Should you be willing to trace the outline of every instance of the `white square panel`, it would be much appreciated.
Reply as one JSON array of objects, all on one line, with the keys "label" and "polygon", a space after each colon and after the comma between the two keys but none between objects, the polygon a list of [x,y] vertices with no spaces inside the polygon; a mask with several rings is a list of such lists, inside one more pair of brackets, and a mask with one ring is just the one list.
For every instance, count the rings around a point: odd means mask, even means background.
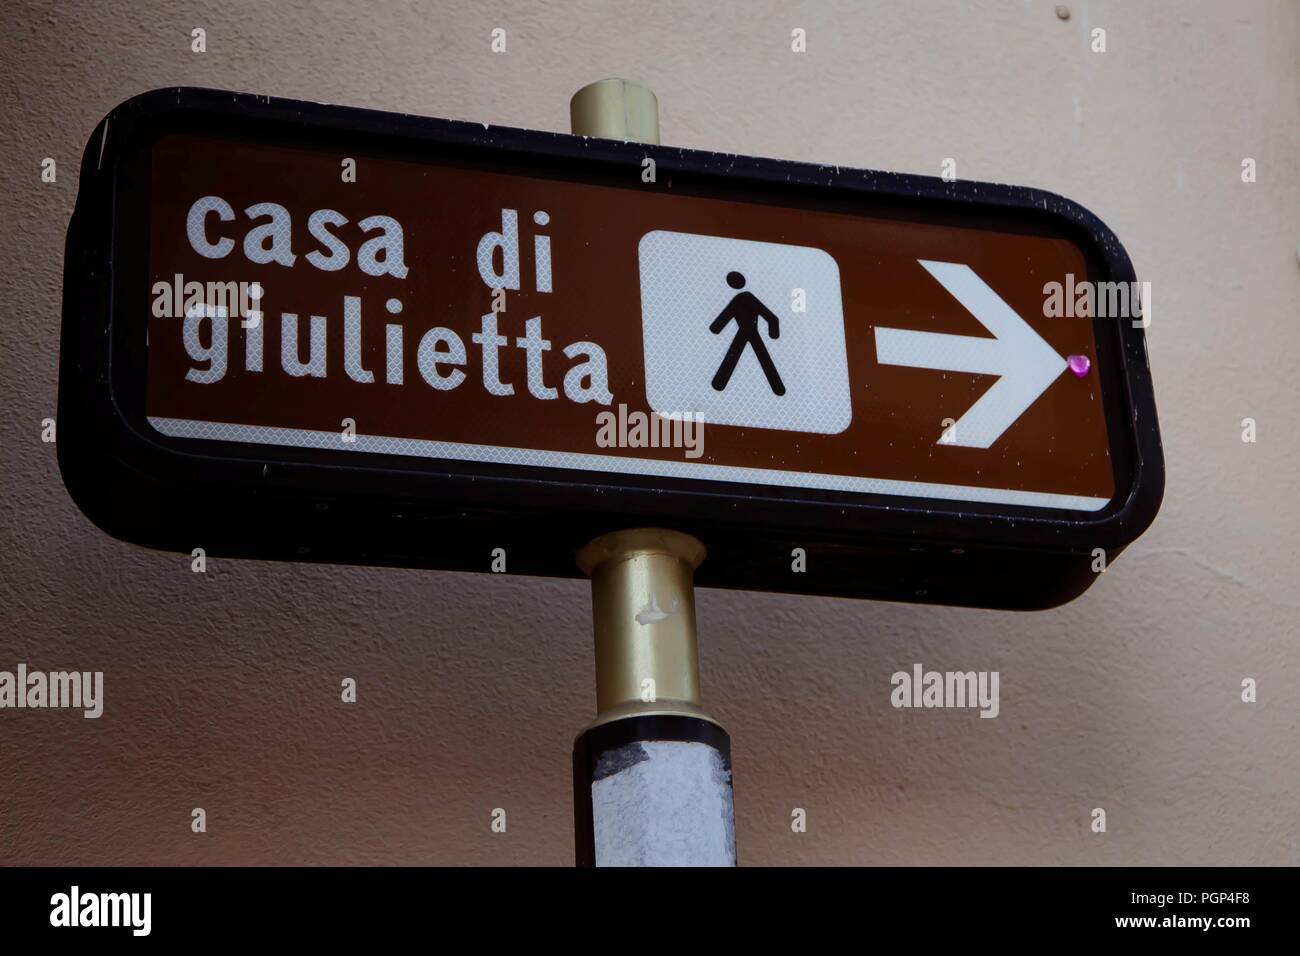
[{"label": "white square panel", "polygon": [[[832,256],[818,248],[658,230],[645,234],[638,245],[647,397],[652,410],[662,415],[701,414],[707,423],[829,434],[844,431],[852,418],[838,265]],[[776,317],[776,337],[768,316]]]}]

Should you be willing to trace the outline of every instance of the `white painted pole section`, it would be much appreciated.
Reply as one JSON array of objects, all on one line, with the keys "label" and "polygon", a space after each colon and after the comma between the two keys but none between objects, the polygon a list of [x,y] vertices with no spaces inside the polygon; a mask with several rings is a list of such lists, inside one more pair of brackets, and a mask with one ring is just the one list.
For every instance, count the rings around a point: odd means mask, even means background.
[{"label": "white painted pole section", "polygon": [[734,816],[730,771],[719,751],[705,743],[689,741],[640,741],[605,753],[605,777],[600,766],[591,784],[594,857],[595,866],[679,866],[730,867],[736,863]]}]

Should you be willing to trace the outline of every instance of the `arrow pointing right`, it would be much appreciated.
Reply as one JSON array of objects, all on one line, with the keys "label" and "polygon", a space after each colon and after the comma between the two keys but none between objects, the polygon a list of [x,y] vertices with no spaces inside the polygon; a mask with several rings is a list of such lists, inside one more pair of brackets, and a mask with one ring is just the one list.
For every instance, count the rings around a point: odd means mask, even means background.
[{"label": "arrow pointing right", "polygon": [[966,264],[919,260],[917,261],[995,337],[989,338],[886,328],[875,329],[877,360],[884,364],[999,376],[999,378],[940,439],[939,443],[988,449],[1058,377],[1068,364],[1000,297]]}]

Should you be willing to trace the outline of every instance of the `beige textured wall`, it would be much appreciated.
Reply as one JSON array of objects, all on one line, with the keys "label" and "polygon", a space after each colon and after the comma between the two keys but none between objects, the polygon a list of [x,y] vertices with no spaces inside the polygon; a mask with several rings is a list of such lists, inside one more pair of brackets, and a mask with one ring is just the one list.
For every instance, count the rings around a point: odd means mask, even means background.
[{"label": "beige textured wall", "polygon": [[[1300,636],[1299,555],[1300,188],[1297,184],[1299,6],[1286,0],[1070,2],[1071,20],[1058,20],[1051,2],[475,3],[9,3],[0,12],[0,665],[104,670],[107,706],[98,722],[60,711],[0,711],[0,863],[568,863],[571,859],[570,739],[594,710],[588,591],[582,582],[213,561],[206,576],[191,574],[187,557],[149,552],[105,538],[71,505],[39,423],[55,409],[62,252],[82,148],[95,123],[115,104],[152,86],[201,85],[502,124],[566,131],[568,95],[588,81],[616,73],[640,79],[659,93],[665,143],[937,175],[943,157],[956,157],[959,176],[1042,186],[1081,201],[1116,230],[1154,294],[1150,349],[1168,464],[1168,491],[1157,523],[1083,599],[1056,611],[1026,615],[709,591],[698,594],[706,701],[734,738],[742,863],[1296,863],[1300,855]],[[1001,717],[889,707],[889,674],[913,664],[1002,671]],[[359,705],[338,702],[340,678],[359,678]],[[209,53],[188,52],[192,27],[207,29]],[[210,832],[191,834],[190,808],[206,808]],[[1259,679],[1259,703],[1239,701],[1244,676]],[[1108,833],[1089,832],[1089,810],[1107,808]],[[491,808],[508,809],[508,833],[489,832]],[[57,184],[38,182],[44,156],[58,159]],[[1089,52],[1088,30],[1106,28],[1108,52]],[[489,32],[507,29],[508,54],[489,53]],[[794,26],[808,30],[808,53],[789,52]],[[790,832],[794,806],[807,808],[808,833]],[[1257,159],[1258,183],[1241,183],[1240,161]],[[1245,416],[1258,420],[1258,443],[1239,438]]]}]

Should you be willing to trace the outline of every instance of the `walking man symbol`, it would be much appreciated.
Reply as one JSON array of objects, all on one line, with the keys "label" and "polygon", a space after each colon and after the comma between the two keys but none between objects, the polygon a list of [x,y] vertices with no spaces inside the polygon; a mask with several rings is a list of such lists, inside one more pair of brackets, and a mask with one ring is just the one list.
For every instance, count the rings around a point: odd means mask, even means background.
[{"label": "walking man symbol", "polygon": [[[754,295],[747,291],[739,291],[709,326],[710,333],[719,334],[733,319],[737,325],[736,334],[712,381],[712,387],[719,392],[726,388],[746,346],[751,347],[775,396],[785,395],[785,388],[761,335],[758,321],[760,317],[766,319],[771,340],[779,339],[779,319]],[[736,270],[727,273],[726,282],[734,289],[743,290],[746,282],[744,275]]]},{"label": "walking man symbol", "polygon": [[840,275],[836,260],[827,251],[814,247],[654,229],[638,242],[645,394],[649,407],[664,417],[686,412],[703,415],[708,424],[829,435],[843,432],[853,420]]}]

